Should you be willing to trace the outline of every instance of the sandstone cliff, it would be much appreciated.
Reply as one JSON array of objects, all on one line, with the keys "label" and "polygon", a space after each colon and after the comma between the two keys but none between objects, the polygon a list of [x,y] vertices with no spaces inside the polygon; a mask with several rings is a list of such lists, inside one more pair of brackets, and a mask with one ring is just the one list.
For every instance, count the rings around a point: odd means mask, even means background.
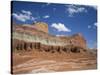
[{"label": "sandstone cliff", "polygon": [[55,52],[55,50],[59,52],[64,51],[65,51],[65,52],[69,50],[72,51],[76,50],[76,52],[80,52],[79,49],[84,49],[82,50],[86,49],[86,41],[82,35],[82,34],[79,33],[71,36],[59,37],[53,36],[55,35],[50,35],[48,32],[48,26],[47,24],[42,22],[37,22],[39,23],[35,23],[34,25],[23,24],[25,25],[14,25],[13,28],[13,34],[12,32],[13,36],[12,35],[13,43],[13,49],[22,50],[32,50],[33,48],[40,49],[40,51],[44,50],[48,52],[51,51],[51,52]]},{"label": "sandstone cliff", "polygon": [[34,24],[33,24],[36,28],[37,29],[42,31],[48,33],[48,24],[47,24],[43,22],[38,22]]}]

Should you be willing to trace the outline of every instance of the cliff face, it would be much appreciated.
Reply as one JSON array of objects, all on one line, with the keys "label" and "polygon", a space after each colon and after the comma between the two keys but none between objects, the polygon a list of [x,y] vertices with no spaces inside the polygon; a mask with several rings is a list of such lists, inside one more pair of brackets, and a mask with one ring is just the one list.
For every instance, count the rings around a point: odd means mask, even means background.
[{"label": "cliff face", "polygon": [[88,47],[86,45],[86,41],[82,35],[83,34],[79,33],[74,35],[71,37],[72,44],[73,42],[73,44],[84,48]]},{"label": "cliff face", "polygon": [[36,28],[37,29],[46,33],[48,33],[48,24],[47,24],[43,22],[38,22],[34,24],[33,24]]},{"label": "cliff face", "polygon": [[47,52],[50,51],[55,52],[52,50],[55,50],[59,52],[60,52],[60,50],[66,51],[70,49],[67,47],[71,47],[74,48],[74,46],[78,48],[82,48],[85,49],[86,47],[86,42],[83,36],[79,33],[72,36],[61,37],[57,37],[49,34],[48,31],[48,25],[46,23],[40,22],[38,23],[37,23],[33,25],[26,25],[28,24],[24,25],[21,25],[17,26],[19,25],[14,25],[13,28],[13,38],[12,36],[13,42],[13,49],[21,50],[25,49],[23,50],[29,50],[34,48],[39,49],[40,49],[41,52],[41,49],[47,51]]}]

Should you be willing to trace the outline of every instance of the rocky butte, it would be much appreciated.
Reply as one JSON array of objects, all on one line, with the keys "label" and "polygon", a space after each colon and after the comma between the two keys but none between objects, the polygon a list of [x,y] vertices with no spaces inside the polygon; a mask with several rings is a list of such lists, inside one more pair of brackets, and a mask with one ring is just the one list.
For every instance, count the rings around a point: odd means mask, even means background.
[{"label": "rocky butte", "polygon": [[67,52],[71,51],[72,52],[76,52],[76,53],[78,52],[85,51],[86,47],[87,48],[86,44],[86,40],[84,38],[81,33],[75,34],[71,36],[58,36],[50,35],[48,32],[48,24],[47,24],[43,22],[36,22],[38,23],[34,23],[31,25],[27,24],[19,25],[15,25],[14,23],[12,30],[13,30],[12,34],[13,46],[12,45],[14,51],[15,50],[26,50],[39,49],[41,51],[51,52],[53,53],[57,51],[58,52],[64,51]]}]

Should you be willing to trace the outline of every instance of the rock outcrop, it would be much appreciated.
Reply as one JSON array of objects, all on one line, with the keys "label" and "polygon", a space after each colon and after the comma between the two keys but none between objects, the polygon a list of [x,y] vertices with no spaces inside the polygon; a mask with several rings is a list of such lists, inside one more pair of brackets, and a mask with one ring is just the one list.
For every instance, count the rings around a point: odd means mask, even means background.
[{"label": "rock outcrop", "polygon": [[44,32],[48,33],[48,24],[47,24],[43,22],[36,22],[38,23],[33,24],[36,28],[37,29]]},{"label": "rock outcrop", "polygon": [[79,33],[71,36],[59,37],[54,36],[49,34],[48,31],[48,25],[46,23],[40,22],[38,23],[33,24],[35,25],[30,25],[26,24],[22,25],[14,25],[13,27],[13,31],[12,35],[13,45],[12,43],[13,50],[35,50],[49,52],[54,53],[56,52],[61,53],[62,51],[68,53],[68,52],[77,53],[84,51],[85,53],[86,49],[85,51],[86,47],[86,41],[82,35],[82,34]]}]

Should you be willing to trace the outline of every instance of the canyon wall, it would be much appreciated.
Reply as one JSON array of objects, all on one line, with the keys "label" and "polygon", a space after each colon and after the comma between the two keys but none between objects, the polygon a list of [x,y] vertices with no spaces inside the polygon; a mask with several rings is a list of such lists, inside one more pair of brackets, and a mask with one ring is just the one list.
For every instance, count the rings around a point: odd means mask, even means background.
[{"label": "canyon wall", "polygon": [[82,34],[79,33],[71,36],[59,37],[52,35],[51,36],[48,32],[48,25],[45,23],[40,22],[38,23],[37,23],[33,25],[19,25],[19,26],[17,25],[13,26],[12,38],[13,42],[13,51],[14,49],[19,50],[26,50],[39,49],[39,51],[43,51],[43,50],[47,52],[51,51],[52,53],[56,51],[55,50],[58,52],[64,51],[67,52],[68,50],[72,51],[76,50],[76,52],[80,52],[79,49],[86,49],[86,41],[82,35]]}]

